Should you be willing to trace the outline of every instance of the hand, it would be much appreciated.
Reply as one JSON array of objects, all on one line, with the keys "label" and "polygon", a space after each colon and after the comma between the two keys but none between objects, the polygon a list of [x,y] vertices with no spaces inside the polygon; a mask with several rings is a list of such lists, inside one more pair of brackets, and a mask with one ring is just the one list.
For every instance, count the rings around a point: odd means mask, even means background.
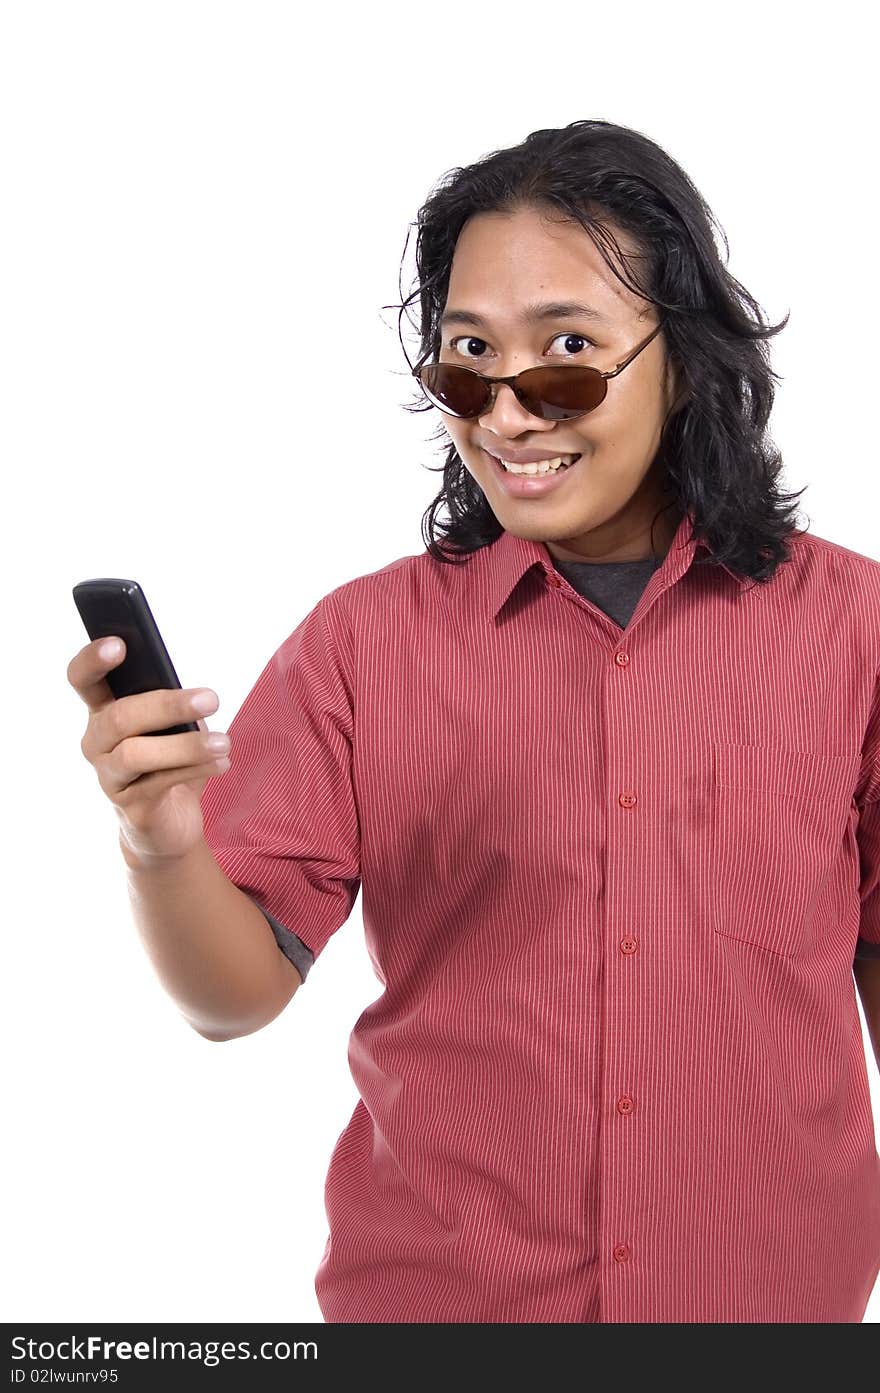
[{"label": "hand", "polygon": [[107,661],[97,653],[105,638],[89,643],[73,657],[66,676],[90,712],[80,750],[96,771],[100,787],[111,801],[120,820],[120,841],[127,863],[143,865],[184,857],[205,835],[200,800],[208,779],[226,771],[231,765],[223,750],[213,752],[206,743],[211,738],[203,720],[198,719],[199,731],[159,736],[146,733],[193,720],[198,715],[191,702],[198,689],[162,689],[115,699],[106,679],[106,673],[125,659],[125,644],[117,657]]}]

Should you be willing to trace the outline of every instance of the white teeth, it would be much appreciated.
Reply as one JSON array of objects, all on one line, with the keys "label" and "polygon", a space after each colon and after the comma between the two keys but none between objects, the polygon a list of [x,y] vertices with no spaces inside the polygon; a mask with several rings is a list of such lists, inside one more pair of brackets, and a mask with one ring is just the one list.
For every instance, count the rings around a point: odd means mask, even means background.
[{"label": "white teeth", "polygon": [[568,455],[548,460],[521,465],[512,463],[502,460],[500,461],[507,471],[519,474],[537,475],[555,471],[565,463],[569,464],[576,459],[577,455]]}]

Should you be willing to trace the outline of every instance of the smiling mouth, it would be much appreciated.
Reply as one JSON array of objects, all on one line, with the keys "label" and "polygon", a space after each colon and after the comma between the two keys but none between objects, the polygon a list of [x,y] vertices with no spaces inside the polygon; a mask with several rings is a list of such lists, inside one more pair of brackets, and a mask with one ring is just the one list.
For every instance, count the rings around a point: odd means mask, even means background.
[{"label": "smiling mouth", "polygon": [[570,468],[582,458],[582,452],[559,456],[549,460],[540,461],[525,465],[509,464],[497,456],[488,451],[482,451],[495,466],[511,476],[529,478],[546,477],[553,474],[558,474]]}]

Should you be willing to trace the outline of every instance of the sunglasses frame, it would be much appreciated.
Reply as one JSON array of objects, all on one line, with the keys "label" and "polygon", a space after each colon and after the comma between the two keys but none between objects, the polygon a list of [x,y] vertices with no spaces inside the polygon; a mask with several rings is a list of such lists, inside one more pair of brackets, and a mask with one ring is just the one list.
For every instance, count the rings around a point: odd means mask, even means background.
[{"label": "sunglasses frame", "polygon": [[[537,415],[522,398],[527,389],[522,387],[522,379],[528,379],[531,374],[547,371],[545,366],[532,367],[510,377],[491,377],[459,364],[443,364],[435,363],[423,365],[412,372],[429,402],[444,414],[448,414],[455,419],[475,419],[493,408],[498,387],[504,385],[511,387],[518,401],[532,415]],[[429,395],[421,379],[421,374],[426,368],[436,366],[451,367],[480,379],[488,388],[485,403],[472,413],[461,415],[439,406]],[[585,364],[571,365],[580,371],[594,374],[605,383],[623,371],[656,336],[664,326],[664,318],[647,337],[637,345],[629,355],[612,370],[604,372]],[[553,419],[576,420],[591,412],[601,405],[607,395],[606,385],[602,397],[596,405],[574,415],[557,418],[536,417],[540,419]],[[568,371],[572,370],[561,365],[557,370]]]}]

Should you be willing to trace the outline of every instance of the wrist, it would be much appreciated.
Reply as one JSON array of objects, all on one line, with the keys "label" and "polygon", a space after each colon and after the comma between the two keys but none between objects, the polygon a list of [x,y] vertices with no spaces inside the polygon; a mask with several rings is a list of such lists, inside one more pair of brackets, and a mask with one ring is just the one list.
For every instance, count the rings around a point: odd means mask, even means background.
[{"label": "wrist", "polygon": [[196,858],[199,850],[198,843],[183,853],[171,854],[147,853],[137,849],[128,839],[123,828],[119,829],[119,844],[122,855],[128,869],[132,872],[158,874],[173,872]]}]

